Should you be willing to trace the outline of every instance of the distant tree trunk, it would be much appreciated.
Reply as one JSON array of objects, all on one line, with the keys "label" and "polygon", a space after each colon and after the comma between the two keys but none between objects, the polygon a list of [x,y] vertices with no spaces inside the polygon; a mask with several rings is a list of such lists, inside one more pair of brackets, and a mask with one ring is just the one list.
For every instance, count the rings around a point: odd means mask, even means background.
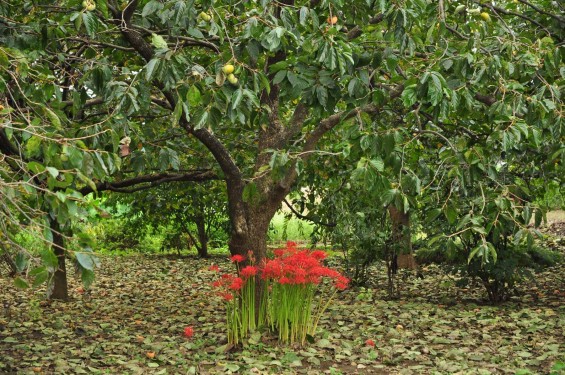
[{"label": "distant tree trunk", "polygon": [[412,249],[411,240],[410,221],[409,214],[399,210],[392,204],[388,206],[389,215],[390,215],[392,226],[392,236],[395,243],[399,244],[400,248],[399,254],[412,254]]},{"label": "distant tree trunk", "polygon": [[61,232],[60,226],[56,219],[50,219],[51,230],[53,237],[53,250],[58,259],[58,267],[55,272],[52,291],[49,297],[52,299],[67,301],[68,299],[68,289],[66,268],[65,255],[66,253],[64,245],[64,238]]},{"label": "distant tree trunk", "polygon": [[392,236],[393,244],[395,245],[393,260],[391,265],[393,274],[396,274],[398,269],[408,269],[415,270],[418,277],[423,278],[418,265],[415,259],[412,247],[411,238],[410,214],[397,209],[394,205],[389,205],[388,210],[392,225]]},{"label": "distant tree trunk", "polygon": [[197,228],[198,237],[198,241],[200,244],[200,246],[197,246],[198,254],[200,258],[209,258],[208,249],[208,236],[206,231],[205,218],[203,215],[196,215],[195,219],[195,223]]}]

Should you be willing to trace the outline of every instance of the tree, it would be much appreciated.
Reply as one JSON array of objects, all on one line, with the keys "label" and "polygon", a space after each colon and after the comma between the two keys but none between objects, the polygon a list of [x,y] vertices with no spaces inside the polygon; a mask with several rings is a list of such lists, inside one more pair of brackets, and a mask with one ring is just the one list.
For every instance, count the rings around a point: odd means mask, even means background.
[{"label": "tree", "polygon": [[[227,228],[228,222],[225,204],[224,183],[210,182],[195,186],[184,186],[177,184],[168,184],[127,194],[121,194],[105,201],[105,206],[111,205],[115,206],[124,205],[128,208],[120,216],[122,225],[130,228],[137,238],[143,237],[144,232],[149,228],[159,231],[164,234],[163,248],[176,248],[178,252],[183,248],[195,247],[199,256],[207,259],[209,243],[212,239],[218,246],[218,239],[225,240],[229,229]],[[184,237],[185,241],[180,240]]]},{"label": "tree", "polygon": [[[360,147],[386,154],[387,167],[399,172],[399,185],[408,175],[398,155],[403,135],[413,134],[412,144],[428,138],[447,143],[452,175],[465,182],[482,163],[460,158],[460,149],[468,145],[497,147],[496,154],[527,141],[558,159],[562,152],[561,100],[563,23],[559,4],[547,0],[508,2],[501,5],[469,1],[464,8],[440,1],[327,1],[199,2],[136,0],[126,2],[97,0],[95,10],[82,9],[78,0],[68,0],[57,6],[41,4],[2,9],[3,39],[9,49],[25,55],[41,75],[9,78],[5,87],[17,87],[18,97],[4,100],[21,117],[33,108],[67,137],[58,139],[44,163],[56,163],[67,139],[78,139],[69,160],[80,171],[78,183],[89,184],[94,178],[103,182],[123,178],[118,169],[140,174],[155,169],[181,169],[179,153],[188,152],[202,156],[190,162],[213,169],[225,179],[231,229],[229,246],[232,254],[243,254],[252,249],[258,262],[265,258],[268,224],[286,195],[294,188],[305,164],[339,125],[346,125],[364,139]],[[387,192],[398,210],[408,211],[406,195],[377,174],[381,182],[373,186]],[[120,139],[131,138],[134,151],[123,160],[118,157]],[[31,150],[34,142],[22,136],[18,144]],[[34,94],[33,101],[20,100],[28,90]],[[341,151],[346,152],[352,146],[345,142]],[[464,168],[454,164],[465,160]]]}]

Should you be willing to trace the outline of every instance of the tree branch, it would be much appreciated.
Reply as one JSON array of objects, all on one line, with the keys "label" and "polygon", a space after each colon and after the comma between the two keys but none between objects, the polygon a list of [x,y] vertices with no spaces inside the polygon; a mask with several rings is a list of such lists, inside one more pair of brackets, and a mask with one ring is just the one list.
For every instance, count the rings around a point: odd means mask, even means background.
[{"label": "tree branch", "polygon": [[[89,186],[80,189],[81,195],[87,195],[96,191],[111,191],[125,193],[130,193],[151,188],[164,183],[175,182],[200,182],[214,180],[218,180],[219,178],[215,173],[210,170],[199,170],[181,174],[175,174],[163,173],[140,176],[125,180],[114,182],[101,182],[96,185],[96,190]],[[136,186],[142,184],[146,184],[148,185]]]},{"label": "tree branch", "polygon": [[328,227],[336,227],[337,223],[333,222],[331,223],[325,223],[305,215],[300,214],[287,200],[288,199],[284,199],[283,201],[291,211],[294,215],[300,219],[306,220],[314,223],[320,225]]},{"label": "tree branch", "polygon": [[[356,26],[350,30],[347,34],[347,39],[350,40],[354,39],[358,37],[362,34],[362,29],[358,26]],[[372,25],[380,23],[384,18],[384,14],[380,13],[378,15],[374,17],[369,20],[369,24],[373,24]]]},{"label": "tree branch", "polygon": [[545,31],[549,35],[555,37],[559,41],[563,41],[560,37],[550,32],[547,28],[537,21],[530,17],[523,14],[507,10],[496,6],[491,3],[484,3],[479,0],[473,0],[473,2],[483,7],[486,7],[490,9],[494,12],[500,13],[506,15],[512,15],[523,19],[537,26]]},{"label": "tree branch", "polygon": [[556,20],[561,23],[565,23],[565,18],[559,16],[545,11],[544,10],[525,0],[517,0],[520,2],[530,7],[539,13],[546,15]]}]

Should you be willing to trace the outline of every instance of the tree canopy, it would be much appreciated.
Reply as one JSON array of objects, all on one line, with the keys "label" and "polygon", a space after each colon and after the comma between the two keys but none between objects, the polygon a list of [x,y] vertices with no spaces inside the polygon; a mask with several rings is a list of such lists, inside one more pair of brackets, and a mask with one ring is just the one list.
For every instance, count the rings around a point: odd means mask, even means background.
[{"label": "tree canopy", "polygon": [[[234,255],[253,250],[259,262],[265,255],[267,225],[285,197],[298,186],[310,186],[316,179],[307,167],[321,161],[320,169],[355,169],[353,178],[380,199],[379,204],[392,205],[405,212],[418,205],[414,198],[427,192],[421,203],[432,217],[442,213],[456,229],[477,233],[476,255],[485,259],[496,256],[489,244],[503,222],[498,219],[503,212],[510,211],[508,222],[523,214],[522,227],[529,223],[529,204],[544,188],[544,179],[563,179],[563,137],[564,29],[563,4],[547,0],[487,2],[473,0],[457,2],[416,0],[396,1],[291,0],[279,1],[240,1],[118,0],[13,1],[0,4],[0,188],[11,201],[0,213],[15,224],[32,218],[45,227],[45,237],[53,243],[52,231],[69,233],[73,220],[84,215],[82,196],[90,193],[172,181],[196,182],[212,179],[225,179],[231,228],[230,249]],[[486,215],[484,209],[493,202],[497,208]],[[48,216],[62,227],[50,225]]]}]

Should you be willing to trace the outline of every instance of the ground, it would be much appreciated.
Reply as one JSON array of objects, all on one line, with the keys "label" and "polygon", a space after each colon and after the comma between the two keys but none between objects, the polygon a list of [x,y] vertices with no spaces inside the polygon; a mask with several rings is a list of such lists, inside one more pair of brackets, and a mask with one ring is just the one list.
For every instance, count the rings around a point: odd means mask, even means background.
[{"label": "ground", "polygon": [[[269,334],[258,335],[243,346],[226,351],[224,305],[214,294],[210,283],[218,274],[207,269],[213,263],[231,271],[226,255],[209,259],[131,256],[127,257],[104,257],[95,284],[85,292],[75,279],[71,283],[71,302],[44,302],[42,291],[14,290],[9,279],[0,279],[0,374],[22,373],[67,374],[86,373],[133,374],[250,373],[273,374],[430,374],[548,373],[565,360],[565,271],[561,265],[545,271],[532,280],[519,285],[519,294],[509,302],[498,306],[489,306],[481,300],[482,289],[460,289],[435,266],[426,267],[424,280],[409,276],[403,283],[400,300],[386,301],[384,271],[376,266],[371,289],[351,288],[340,293],[329,308],[314,342],[302,348],[277,346]],[[189,338],[182,336],[186,326],[194,327],[194,336]],[[563,247],[563,238],[555,237],[550,244]],[[367,344],[366,340],[374,340],[374,347]],[[561,225],[555,225],[557,233],[563,229]]]}]

